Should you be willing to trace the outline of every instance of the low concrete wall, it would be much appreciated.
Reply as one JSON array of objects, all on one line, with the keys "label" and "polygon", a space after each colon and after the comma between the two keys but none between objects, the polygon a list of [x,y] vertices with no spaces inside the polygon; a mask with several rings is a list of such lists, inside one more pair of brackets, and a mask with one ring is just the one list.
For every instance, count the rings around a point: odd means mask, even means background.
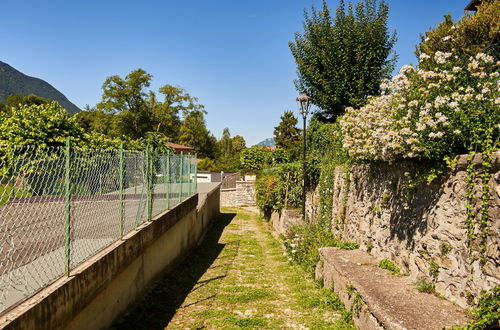
[{"label": "low concrete wall", "polygon": [[201,240],[209,225],[219,213],[219,185],[216,188],[208,193],[205,200],[197,207],[199,195],[195,195],[145,224],[99,253],[75,269],[69,277],[62,278],[6,314],[0,317],[0,329],[102,329],[110,327],[115,320],[144,295],[154,282],[166,272],[172,269]]}]

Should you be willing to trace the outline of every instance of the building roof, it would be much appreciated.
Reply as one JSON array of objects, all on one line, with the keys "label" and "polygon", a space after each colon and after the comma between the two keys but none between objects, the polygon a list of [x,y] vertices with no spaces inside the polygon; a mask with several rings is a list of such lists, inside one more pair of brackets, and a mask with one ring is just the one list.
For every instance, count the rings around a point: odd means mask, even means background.
[{"label": "building roof", "polygon": [[481,0],[471,0],[467,6],[465,8],[466,11],[477,11],[477,7],[481,2]]},{"label": "building roof", "polygon": [[182,145],[170,142],[167,142],[167,146],[173,149],[174,149],[175,152],[188,152],[192,150],[194,150],[194,148],[192,147]]}]

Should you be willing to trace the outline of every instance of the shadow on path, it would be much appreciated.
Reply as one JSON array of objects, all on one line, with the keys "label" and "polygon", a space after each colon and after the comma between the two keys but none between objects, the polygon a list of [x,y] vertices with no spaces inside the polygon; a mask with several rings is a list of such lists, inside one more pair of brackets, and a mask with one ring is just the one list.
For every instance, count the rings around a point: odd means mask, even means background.
[{"label": "shadow on path", "polygon": [[[118,322],[113,325],[112,329],[164,329],[168,324],[179,308],[188,306],[182,306],[183,302],[189,293],[194,291],[204,286],[213,281],[224,277],[224,274],[220,274],[211,278],[199,281],[202,276],[210,267],[227,245],[235,244],[238,245],[237,242],[225,244],[218,243],[225,227],[229,224],[236,215],[235,213],[221,213],[208,232],[203,243],[192,251],[182,263],[178,265],[175,269],[156,282],[154,287],[144,298],[141,302],[132,309],[122,318]],[[190,303],[192,305],[213,298],[209,296],[199,301]]]}]

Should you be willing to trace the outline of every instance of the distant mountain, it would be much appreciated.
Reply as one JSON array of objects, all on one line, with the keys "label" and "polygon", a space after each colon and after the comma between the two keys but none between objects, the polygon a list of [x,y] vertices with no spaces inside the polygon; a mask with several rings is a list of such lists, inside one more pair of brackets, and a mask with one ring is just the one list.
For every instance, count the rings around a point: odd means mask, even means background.
[{"label": "distant mountain", "polygon": [[20,94],[26,96],[32,94],[48,99],[56,101],[71,114],[81,111],[78,107],[71,102],[60,92],[48,83],[41,79],[28,76],[22,73],[5,63],[0,61],[0,102],[5,102],[8,96],[12,94]]},{"label": "distant mountain", "polygon": [[276,145],[274,139],[272,138],[268,138],[263,141],[260,142],[256,145],[263,146],[274,146]]}]

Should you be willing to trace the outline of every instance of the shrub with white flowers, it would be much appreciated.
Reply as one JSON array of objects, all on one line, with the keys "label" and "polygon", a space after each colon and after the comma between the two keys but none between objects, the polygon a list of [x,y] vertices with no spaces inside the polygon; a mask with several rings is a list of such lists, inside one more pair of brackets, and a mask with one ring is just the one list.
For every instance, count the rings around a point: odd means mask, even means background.
[{"label": "shrub with white flowers", "polygon": [[467,67],[456,66],[453,60],[458,57],[451,52],[443,52],[437,51],[432,57],[424,53],[419,56],[420,65],[431,60],[435,66],[432,71],[406,66],[390,81],[383,82],[381,86],[383,92],[381,96],[370,98],[367,104],[360,109],[348,108],[340,123],[344,134],[344,146],[352,156],[358,159],[391,161],[406,158],[419,158],[436,159],[448,155],[469,152],[483,152],[492,148],[498,138],[500,119],[500,87],[498,70],[500,62],[495,62],[492,56],[480,53],[470,58]]}]

